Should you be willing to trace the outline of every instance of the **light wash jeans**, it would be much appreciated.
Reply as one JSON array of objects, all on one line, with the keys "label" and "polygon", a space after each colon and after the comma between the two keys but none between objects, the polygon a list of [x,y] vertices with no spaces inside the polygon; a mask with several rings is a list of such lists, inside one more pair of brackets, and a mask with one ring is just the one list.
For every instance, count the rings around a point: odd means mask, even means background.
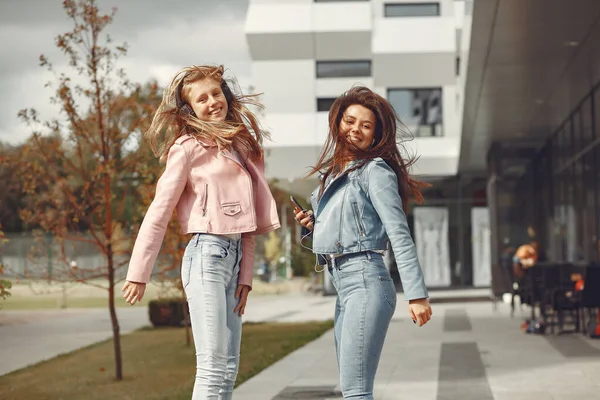
[{"label": "light wash jeans", "polygon": [[238,303],[235,294],[239,272],[241,255],[241,240],[233,240],[223,236],[204,234],[195,234],[187,245],[182,262],[182,281],[189,307],[191,324],[196,351],[197,367],[192,400],[226,400],[231,398],[238,371],[242,324],[242,318],[233,311]]},{"label": "light wash jeans", "polygon": [[328,268],[332,282],[338,293],[335,309],[334,323],[335,343],[340,379],[340,384],[344,399],[365,400],[373,400],[373,389],[375,376],[388,327],[395,310],[397,298],[394,284],[380,254],[369,252],[346,255],[334,260]]}]

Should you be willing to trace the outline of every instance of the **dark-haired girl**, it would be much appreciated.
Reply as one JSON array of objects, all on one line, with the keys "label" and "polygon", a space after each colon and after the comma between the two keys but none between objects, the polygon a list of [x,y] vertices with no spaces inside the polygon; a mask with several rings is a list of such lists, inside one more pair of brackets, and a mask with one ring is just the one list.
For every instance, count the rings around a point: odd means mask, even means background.
[{"label": "dark-haired girl", "polygon": [[355,87],[336,99],[329,112],[329,135],[319,159],[310,174],[322,173],[320,186],[311,194],[312,210],[295,209],[296,219],[308,230],[312,232],[313,250],[320,264],[326,266],[338,295],[334,318],[335,344],[343,399],[372,400],[374,380],[387,330],[396,306],[396,290],[389,273],[383,261],[383,255],[390,243],[396,259],[411,319],[421,327],[430,320],[432,313],[421,269],[407,223],[406,214],[410,197],[422,202],[421,188],[426,185],[410,178],[408,169],[412,161],[407,161],[400,155],[397,131],[400,122],[393,108],[387,100],[365,87]]}]

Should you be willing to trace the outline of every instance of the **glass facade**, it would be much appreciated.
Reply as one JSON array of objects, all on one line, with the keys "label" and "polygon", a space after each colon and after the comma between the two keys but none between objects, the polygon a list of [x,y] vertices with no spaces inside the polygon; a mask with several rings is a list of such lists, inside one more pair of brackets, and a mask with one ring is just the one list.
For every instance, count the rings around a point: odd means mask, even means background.
[{"label": "glass facade", "polygon": [[[600,261],[600,176],[599,171],[600,151],[597,122],[600,115],[600,91],[597,84],[580,102],[549,138],[530,148],[510,149],[501,143],[492,147],[488,159],[490,174],[488,195],[491,202],[496,204],[497,213],[494,217],[496,228],[492,236],[493,256],[498,261],[508,242],[514,247],[534,239],[541,244],[544,256],[549,261],[583,262]],[[514,168],[518,157],[528,160],[518,169]],[[505,283],[499,281],[494,284],[498,293],[505,288]],[[507,164],[512,164],[515,174],[506,173]],[[496,264],[498,277],[502,274],[501,268]]]},{"label": "glass facade", "polygon": [[[477,243],[484,242],[487,237],[474,232],[473,227],[477,228],[473,210],[487,210],[486,186],[486,176],[470,176],[458,176],[438,178],[430,177],[426,180],[432,185],[422,191],[425,199],[424,204],[411,203],[407,217],[408,222],[419,256],[425,274],[431,277],[440,276],[448,277],[445,284],[427,284],[431,288],[447,288],[490,287],[490,280],[478,278],[478,273],[487,267],[477,262]],[[447,217],[447,224],[443,224],[443,232],[432,238],[417,231],[418,217],[415,211],[418,207],[430,207],[438,212],[442,211]],[[445,238],[445,246],[440,246],[448,249],[448,254],[443,255],[440,259],[433,263],[427,265],[427,250],[430,246],[439,244],[440,238]],[[396,264],[393,259],[393,253],[387,259],[391,274],[398,287],[400,287],[400,280]]]},{"label": "glass facade", "polygon": [[415,137],[424,137],[443,136],[442,88],[428,88],[414,89],[394,88],[387,91],[387,97],[401,120]]}]

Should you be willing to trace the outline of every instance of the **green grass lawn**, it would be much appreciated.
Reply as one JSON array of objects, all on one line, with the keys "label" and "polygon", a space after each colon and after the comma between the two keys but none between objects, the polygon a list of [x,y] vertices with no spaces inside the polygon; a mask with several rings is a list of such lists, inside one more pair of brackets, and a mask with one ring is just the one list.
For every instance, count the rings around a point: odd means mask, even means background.
[{"label": "green grass lawn", "polygon": [[[131,400],[190,400],[195,370],[194,346],[185,346],[185,331],[181,328],[160,329],[143,329],[122,337],[124,381],[114,381],[114,357],[112,341],[103,342],[0,377],[0,398],[8,400],[104,400],[108,399]],[[236,385],[240,384],[291,352],[317,338],[333,326],[332,321],[293,324],[278,323],[244,324],[243,329],[240,368]]]},{"label": "green grass lawn", "polygon": [[[13,311],[22,310],[57,309],[62,308],[60,284],[48,285],[41,283],[36,283],[36,291],[30,289],[26,283],[13,283],[12,294],[4,300],[0,300],[0,309]],[[69,284],[66,299],[66,308],[108,308],[108,294],[105,290],[82,284]],[[251,296],[264,295],[273,295],[285,293],[302,286],[304,281],[302,277],[292,282],[285,281],[267,284],[255,279]],[[147,306],[148,302],[159,297],[170,297],[182,295],[177,291],[162,292],[159,284],[153,283],[147,286],[146,293],[140,305]],[[130,306],[122,297],[121,289],[123,284],[121,281],[115,288],[115,306],[120,307]],[[97,285],[106,285],[104,281],[98,279]]]}]

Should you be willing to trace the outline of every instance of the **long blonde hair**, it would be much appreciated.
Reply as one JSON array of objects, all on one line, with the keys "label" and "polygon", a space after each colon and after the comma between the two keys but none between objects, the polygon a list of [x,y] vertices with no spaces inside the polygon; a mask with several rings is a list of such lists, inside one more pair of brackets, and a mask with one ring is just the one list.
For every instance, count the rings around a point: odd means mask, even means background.
[{"label": "long blonde hair", "polygon": [[[235,144],[248,157],[253,160],[261,159],[263,155],[262,145],[263,139],[269,137],[268,133],[261,128],[257,118],[246,106],[251,105],[261,109],[265,107],[256,99],[259,94],[243,95],[234,79],[224,79],[224,66],[194,66],[184,68],[178,72],[164,92],[162,100],[145,135],[155,155],[162,161],[166,161],[167,155],[170,148],[178,138],[184,134],[191,134],[205,141],[215,143],[220,150]],[[179,89],[183,101],[189,104],[189,90],[191,84],[204,79],[212,79],[221,85],[229,108],[224,122],[204,121],[199,119],[194,115],[181,113],[178,107],[176,97]]]}]

